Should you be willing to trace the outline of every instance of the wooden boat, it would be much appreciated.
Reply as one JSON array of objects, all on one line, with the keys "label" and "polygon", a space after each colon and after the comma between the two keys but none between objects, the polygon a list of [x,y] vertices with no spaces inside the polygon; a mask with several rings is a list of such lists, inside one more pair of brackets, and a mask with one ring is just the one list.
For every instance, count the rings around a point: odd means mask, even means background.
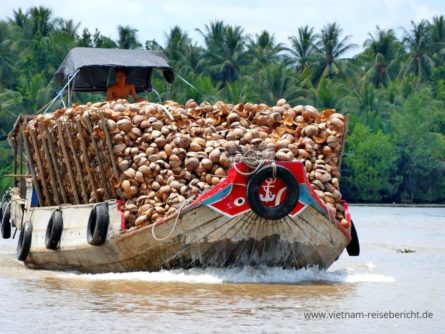
[{"label": "wooden boat", "polygon": [[[327,269],[351,242],[351,226],[346,228],[329,215],[329,211],[315,194],[306,178],[303,165],[298,162],[277,162],[275,167],[268,163],[250,176],[243,175],[247,167],[241,162],[236,168],[232,167],[227,178],[221,183],[186,206],[176,215],[168,217],[148,226],[122,234],[121,230],[123,218],[119,208],[122,202],[113,200],[97,204],[69,205],[58,207],[31,207],[31,190],[25,200],[21,198],[16,187],[12,189],[10,205],[13,224],[21,230],[18,248],[18,256],[28,253],[24,260],[26,266],[36,269],[77,270],[83,272],[120,272],[140,270],[154,271],[164,269],[199,267],[256,266],[280,266],[288,268],[300,268],[315,265]],[[108,219],[105,242],[99,246],[92,245],[88,242],[87,233],[93,215],[98,215],[98,208],[104,208],[99,219]],[[58,249],[48,249],[45,241],[48,225],[54,212],[60,212],[64,223]],[[346,218],[350,222],[347,204],[344,202]],[[273,178],[273,171],[277,169],[277,175]],[[27,237],[31,243],[26,244]]]},{"label": "wooden boat", "polygon": [[[36,167],[32,157],[38,150],[35,138],[24,133],[24,125],[35,116],[20,116],[9,137],[14,153],[14,186],[1,202],[1,229],[3,238],[10,238],[14,226],[19,233],[17,256],[27,267],[36,269],[75,270],[83,272],[117,272],[197,267],[262,266],[280,266],[288,268],[299,268],[316,265],[322,268],[328,268],[346,248],[350,255],[359,255],[358,238],[348,210],[347,202],[343,202],[346,223],[340,224],[319,198],[306,178],[305,167],[299,162],[260,161],[255,168],[241,161],[233,165],[224,181],[197,197],[184,202],[178,212],[141,228],[127,230],[121,208],[123,202],[112,197],[100,203],[79,202],[68,204],[64,201],[55,206],[48,192],[39,188],[47,182],[39,182],[36,174],[45,175],[38,157]],[[85,64],[85,57],[80,57],[83,63],[70,68],[71,77],[66,82],[64,77],[59,77],[60,84],[68,89],[93,90],[101,85],[87,81],[96,74],[103,81],[102,86],[106,87],[107,72],[99,65]],[[151,68],[162,68],[167,79],[172,77],[168,64],[151,55],[154,59],[140,80],[142,86],[150,87]],[[51,149],[44,144],[43,151],[53,169],[58,165],[54,159],[51,163]],[[52,188],[63,183],[53,176],[58,175],[57,171],[49,169]],[[111,58],[106,49],[106,62]],[[78,76],[79,80],[75,84],[71,80]],[[132,58],[122,54],[124,61]]]}]

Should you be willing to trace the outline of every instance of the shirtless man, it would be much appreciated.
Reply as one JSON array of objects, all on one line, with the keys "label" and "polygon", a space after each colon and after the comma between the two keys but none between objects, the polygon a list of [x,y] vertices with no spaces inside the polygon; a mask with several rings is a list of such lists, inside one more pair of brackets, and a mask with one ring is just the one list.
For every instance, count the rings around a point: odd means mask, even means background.
[{"label": "shirtless man", "polygon": [[134,84],[126,83],[127,76],[125,69],[117,69],[115,72],[116,83],[108,87],[107,92],[107,97],[106,97],[108,101],[119,99],[128,99],[129,95],[131,95],[137,103],[138,102],[145,100],[138,96],[135,90]]}]

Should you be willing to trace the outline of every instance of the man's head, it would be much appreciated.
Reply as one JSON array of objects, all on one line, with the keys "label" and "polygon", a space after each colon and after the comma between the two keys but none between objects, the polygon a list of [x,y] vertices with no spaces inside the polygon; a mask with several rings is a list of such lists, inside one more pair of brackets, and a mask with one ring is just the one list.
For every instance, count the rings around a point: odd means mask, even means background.
[{"label": "man's head", "polygon": [[116,82],[120,84],[126,82],[127,73],[125,69],[121,68],[117,68],[115,71],[115,74]]}]

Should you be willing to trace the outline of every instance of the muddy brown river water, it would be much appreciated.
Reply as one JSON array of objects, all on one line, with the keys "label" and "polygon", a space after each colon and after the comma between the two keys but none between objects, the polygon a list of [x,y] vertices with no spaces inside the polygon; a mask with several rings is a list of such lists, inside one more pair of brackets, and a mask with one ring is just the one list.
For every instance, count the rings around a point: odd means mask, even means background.
[{"label": "muddy brown river water", "polygon": [[[296,270],[286,270],[279,268],[250,268],[177,270],[154,273],[145,272],[95,275],[68,272],[36,271],[27,269],[15,259],[16,240],[0,240],[0,333],[256,333],[445,333],[445,208],[402,208],[353,206],[351,210],[361,243],[362,253],[358,258],[347,257],[346,251],[328,271],[321,271],[315,268]],[[412,249],[413,253],[399,253],[399,249]]]}]

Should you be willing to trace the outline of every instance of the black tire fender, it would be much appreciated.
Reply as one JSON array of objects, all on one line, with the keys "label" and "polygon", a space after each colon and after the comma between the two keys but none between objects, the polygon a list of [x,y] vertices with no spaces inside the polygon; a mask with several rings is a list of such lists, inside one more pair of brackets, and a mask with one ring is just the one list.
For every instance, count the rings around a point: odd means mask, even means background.
[{"label": "black tire fender", "polygon": [[62,213],[59,209],[52,212],[49,222],[47,226],[45,238],[45,245],[47,249],[55,250],[59,247],[63,229],[63,220]]},{"label": "black tire fender", "polygon": [[32,238],[32,231],[33,227],[31,222],[25,222],[22,227],[20,231],[17,247],[17,259],[20,261],[25,261],[30,251]]},{"label": "black tire fender", "polygon": [[100,203],[95,205],[90,214],[88,222],[87,231],[87,240],[89,244],[96,246],[102,245],[106,240],[108,229],[109,224],[109,220],[108,205],[105,203]]},{"label": "black tire fender", "polygon": [[280,204],[274,207],[265,206],[260,199],[259,194],[260,187],[265,180],[274,176],[273,173],[274,167],[268,165],[263,167],[250,177],[247,186],[246,195],[247,201],[251,209],[260,217],[271,220],[278,220],[288,215],[295,207],[299,199],[299,185],[294,175],[286,168],[279,165],[275,166],[275,177],[281,179],[287,187],[287,194],[285,200]]},{"label": "black tire fender", "polygon": [[5,203],[2,203],[1,213],[2,211],[1,220],[1,235],[3,239],[9,239],[11,235],[10,211],[10,202],[3,202]]},{"label": "black tire fender", "polygon": [[348,244],[346,248],[349,256],[359,256],[360,254],[360,245],[357,231],[353,222],[351,220],[351,240],[349,244]]}]

